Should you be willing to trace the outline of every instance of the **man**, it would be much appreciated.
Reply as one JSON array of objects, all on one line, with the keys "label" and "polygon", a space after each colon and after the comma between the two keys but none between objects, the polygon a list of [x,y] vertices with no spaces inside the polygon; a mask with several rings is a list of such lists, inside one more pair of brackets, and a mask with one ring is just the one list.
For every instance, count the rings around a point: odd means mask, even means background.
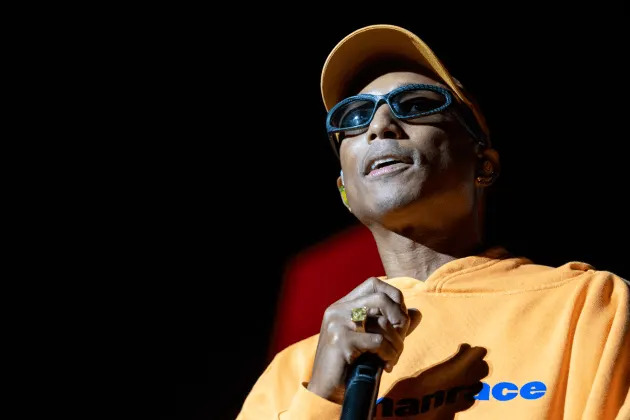
[{"label": "man", "polygon": [[[482,236],[484,191],[499,174],[499,155],[491,148],[486,123],[477,105],[426,45],[416,35],[396,26],[376,25],[357,30],[341,41],[329,55],[322,73],[321,85],[324,102],[328,110],[327,128],[342,170],[337,183],[344,205],[373,232],[387,277],[368,279],[343,298],[328,307],[319,334],[295,344],[279,353],[261,376],[244,403],[240,419],[292,418],[297,419],[339,419],[347,369],[362,352],[377,353],[385,363],[374,418],[489,419],[630,419],[630,377],[629,286],[622,278],[573,261],[556,269],[535,264],[524,258],[515,258],[500,248],[485,249]],[[367,312],[367,322],[353,321],[352,314]]]}]

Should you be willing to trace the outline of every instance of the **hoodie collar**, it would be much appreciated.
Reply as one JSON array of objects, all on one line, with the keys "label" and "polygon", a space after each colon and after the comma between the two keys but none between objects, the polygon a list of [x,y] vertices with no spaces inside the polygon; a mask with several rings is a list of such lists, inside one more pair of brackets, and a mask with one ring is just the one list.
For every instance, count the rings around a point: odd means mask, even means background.
[{"label": "hoodie collar", "polygon": [[530,260],[521,257],[517,258],[513,257],[502,247],[492,247],[478,254],[461,258],[448,262],[437,269],[424,281],[409,277],[397,277],[389,279],[385,276],[380,278],[403,291],[410,292],[456,293],[469,292],[487,292],[505,290],[519,286],[505,281],[505,274],[524,264],[531,264]]}]

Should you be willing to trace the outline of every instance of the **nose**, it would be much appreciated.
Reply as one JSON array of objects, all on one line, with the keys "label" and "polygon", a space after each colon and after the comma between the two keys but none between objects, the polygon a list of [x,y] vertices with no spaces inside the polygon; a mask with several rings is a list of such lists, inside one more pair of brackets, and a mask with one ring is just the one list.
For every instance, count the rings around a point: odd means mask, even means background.
[{"label": "nose", "polygon": [[371,122],[367,132],[368,143],[378,139],[402,139],[403,131],[399,124],[398,120],[393,116],[387,104],[381,104],[376,111],[373,119]]}]

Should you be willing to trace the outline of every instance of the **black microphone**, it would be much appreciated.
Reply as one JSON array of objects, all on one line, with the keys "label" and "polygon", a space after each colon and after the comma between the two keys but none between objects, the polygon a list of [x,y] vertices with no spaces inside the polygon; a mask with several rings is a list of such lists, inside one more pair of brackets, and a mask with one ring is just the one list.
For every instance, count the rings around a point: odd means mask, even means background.
[{"label": "black microphone", "polygon": [[371,420],[374,415],[376,398],[378,393],[382,371],[385,362],[375,354],[366,352],[359,356],[350,367],[347,375],[345,392],[340,420]]}]

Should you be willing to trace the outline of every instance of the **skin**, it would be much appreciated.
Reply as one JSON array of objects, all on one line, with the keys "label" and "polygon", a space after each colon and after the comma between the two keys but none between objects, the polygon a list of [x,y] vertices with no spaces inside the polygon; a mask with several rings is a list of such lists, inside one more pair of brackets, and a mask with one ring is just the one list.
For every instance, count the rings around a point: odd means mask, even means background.
[{"label": "skin", "polygon": [[[476,181],[482,162],[489,161],[496,173],[499,169],[498,154],[493,149],[480,150],[467,132],[449,112],[436,114],[415,122],[396,120],[385,103],[378,108],[369,128],[362,133],[345,137],[341,144],[340,157],[349,209],[373,233],[387,277],[411,277],[423,282],[438,268],[449,261],[476,253],[482,243],[483,187]],[[343,401],[345,371],[361,353],[368,351],[378,354],[386,363],[386,371],[391,372],[404,348],[404,338],[420,323],[421,313],[415,308],[406,309],[401,291],[376,278],[370,278],[326,310],[322,324],[309,390],[334,402]],[[400,86],[415,83],[447,86],[428,75],[417,72],[396,71],[382,74],[372,80],[358,93],[385,94]],[[408,163],[396,171],[374,177],[367,174],[366,167],[371,159],[389,154],[404,157]],[[371,317],[365,332],[357,332],[349,316],[351,309],[367,305]],[[343,183],[340,177],[336,185]]]}]

